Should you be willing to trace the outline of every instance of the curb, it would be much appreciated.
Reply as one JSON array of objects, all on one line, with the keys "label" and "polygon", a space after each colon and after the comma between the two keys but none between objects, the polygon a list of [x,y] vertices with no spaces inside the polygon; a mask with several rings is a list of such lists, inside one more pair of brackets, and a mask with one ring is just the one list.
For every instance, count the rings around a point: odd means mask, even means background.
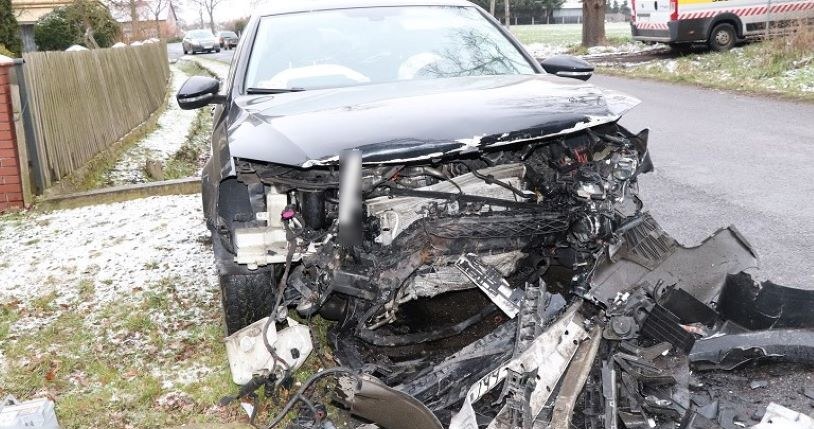
[{"label": "curb", "polygon": [[154,196],[184,195],[201,193],[201,181],[199,177],[180,179],[119,186],[83,192],[50,197],[37,202],[36,207],[42,210],[53,210],[77,208],[85,206],[120,202]]}]

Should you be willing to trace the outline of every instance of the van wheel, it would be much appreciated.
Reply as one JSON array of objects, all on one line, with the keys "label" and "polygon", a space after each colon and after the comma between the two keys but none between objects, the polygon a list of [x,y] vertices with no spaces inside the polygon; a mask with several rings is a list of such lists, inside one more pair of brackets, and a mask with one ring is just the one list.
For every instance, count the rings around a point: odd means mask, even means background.
[{"label": "van wheel", "polygon": [[736,39],[736,33],[735,28],[730,24],[726,23],[722,23],[715,26],[710,34],[708,43],[711,50],[721,52],[730,50],[734,46]]}]

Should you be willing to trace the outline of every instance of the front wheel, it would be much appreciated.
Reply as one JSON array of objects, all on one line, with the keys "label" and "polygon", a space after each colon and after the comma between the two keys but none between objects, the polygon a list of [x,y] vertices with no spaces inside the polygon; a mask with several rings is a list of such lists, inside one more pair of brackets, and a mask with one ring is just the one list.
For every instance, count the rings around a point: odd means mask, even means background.
[{"label": "front wheel", "polygon": [[254,270],[249,270],[244,266],[234,263],[234,255],[229,252],[224,245],[220,236],[216,234],[213,238],[213,249],[217,265],[221,296],[221,300],[227,336],[254,322],[270,315],[273,310],[278,282],[283,270],[279,264],[274,264]]},{"label": "front wheel", "polygon": [[709,36],[708,44],[711,50],[721,52],[730,50],[735,45],[737,34],[733,25],[726,23],[722,23],[715,26]]},{"label": "front wheel", "polygon": [[221,294],[221,301],[223,309],[227,336],[254,322],[268,316],[272,313],[275,302],[276,276],[277,269],[271,269],[252,273],[230,274],[223,274],[219,275]]}]

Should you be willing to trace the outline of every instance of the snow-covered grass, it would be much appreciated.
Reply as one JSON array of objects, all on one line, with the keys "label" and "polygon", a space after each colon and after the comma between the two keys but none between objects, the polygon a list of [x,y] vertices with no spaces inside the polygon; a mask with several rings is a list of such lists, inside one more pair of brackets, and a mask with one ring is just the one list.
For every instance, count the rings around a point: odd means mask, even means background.
[{"label": "snow-covered grass", "polygon": [[[212,407],[220,396],[232,390],[223,345],[214,263],[200,209],[200,195],[161,197],[47,213],[31,213],[0,217],[0,340],[0,396],[11,393],[21,398],[48,396],[56,400],[58,416],[64,427],[159,427],[171,422],[202,420],[235,420],[229,411]],[[186,395],[189,408],[174,410],[163,409],[161,398],[171,393]]]},{"label": "snow-covered grass", "polygon": [[776,39],[735,48],[726,53],[708,52],[696,53],[677,58],[656,60],[637,64],[617,64],[601,68],[602,73],[618,74],[628,77],[640,77],[695,84],[708,87],[750,92],[775,94],[799,99],[814,100],[814,37],[813,32],[808,35],[802,32],[795,36]]},{"label": "snow-covered grass", "polygon": [[224,62],[192,55],[186,55],[181,59],[189,61],[194,61],[207,70],[215,76],[222,80],[227,78],[229,72],[230,66],[229,64]]},{"label": "snow-covered grass", "polygon": [[175,98],[177,92],[189,76],[179,67],[173,65],[170,67],[172,75],[169,100],[165,110],[161,115],[154,130],[124,152],[117,162],[105,175],[105,184],[113,186],[131,183],[143,183],[153,179],[146,174],[145,167],[148,160],[163,164],[175,154],[187,140],[189,132],[196,115],[195,111],[181,110]]},{"label": "snow-covered grass", "polygon": [[[201,211],[200,195],[156,197],[47,213],[25,212],[0,216],[0,323],[0,398],[10,393],[22,399],[48,396],[55,401],[58,418],[64,428],[161,428],[199,422],[230,423],[248,421],[238,404],[222,407],[216,405],[222,396],[235,393],[225,352],[217,278],[210,240]],[[318,368],[334,366],[328,354],[314,354],[294,377],[300,382]],[[263,419],[287,400],[285,391],[277,393],[279,402],[263,401],[259,416]],[[317,319],[312,325],[323,339],[328,324]]]}]

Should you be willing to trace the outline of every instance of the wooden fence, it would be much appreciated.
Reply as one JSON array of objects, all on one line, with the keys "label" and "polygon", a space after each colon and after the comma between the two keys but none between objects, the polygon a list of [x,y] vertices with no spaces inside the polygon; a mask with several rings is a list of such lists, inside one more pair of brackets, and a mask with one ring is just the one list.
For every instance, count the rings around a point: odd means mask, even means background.
[{"label": "wooden fence", "polygon": [[24,54],[24,71],[27,89],[27,95],[42,184],[46,188],[85,165],[90,159],[116,142],[149,117],[163,102],[170,74],[165,42],[140,46],[72,52],[44,52]]}]

